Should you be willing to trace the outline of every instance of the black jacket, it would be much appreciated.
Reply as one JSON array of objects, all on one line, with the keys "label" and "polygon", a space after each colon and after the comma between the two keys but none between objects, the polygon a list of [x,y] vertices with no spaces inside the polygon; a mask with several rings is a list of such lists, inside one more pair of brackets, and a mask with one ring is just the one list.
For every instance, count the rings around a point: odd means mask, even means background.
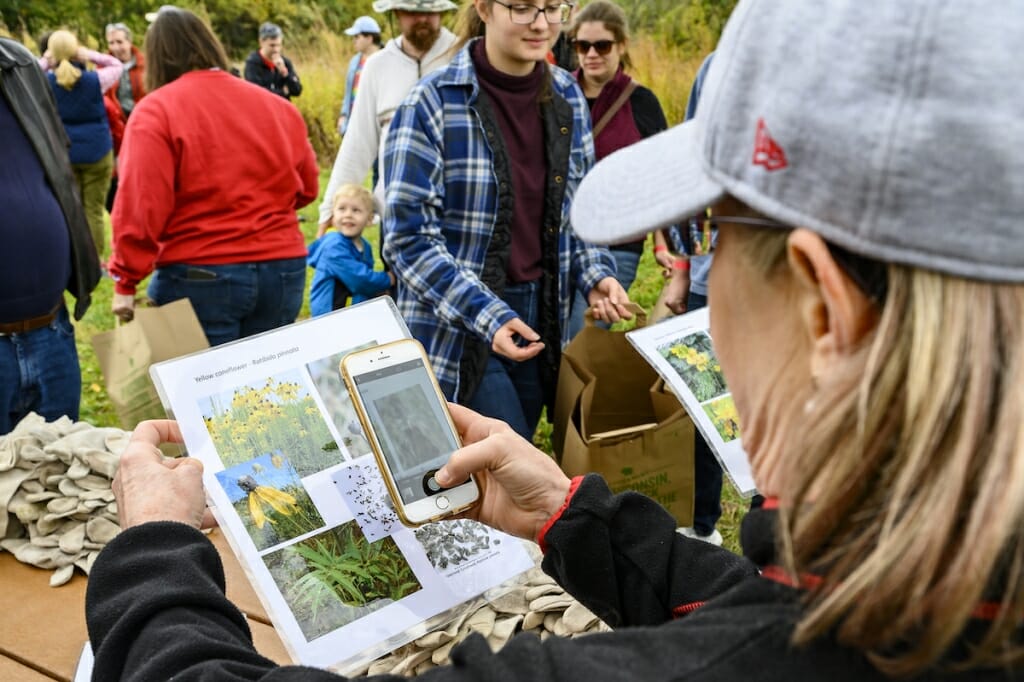
[{"label": "black jacket", "polygon": [[[572,106],[555,92],[551,97],[541,108],[547,169],[553,170],[547,174],[541,230],[541,269],[538,332],[545,346],[540,357],[542,387],[548,412],[552,414],[561,356],[561,332],[559,318],[558,277],[559,262],[558,233],[561,220],[565,186],[561,179],[567,172],[571,152]],[[485,91],[481,87],[474,105],[491,148],[494,174],[498,180],[497,213],[485,256],[481,280],[497,297],[502,297],[507,283],[506,276],[511,250],[511,228],[515,204],[508,151],[492,105]],[[468,402],[474,395],[483,377],[491,350],[490,344],[472,335],[466,335],[460,362],[460,402]]]},{"label": "black jacket", "polygon": [[300,95],[302,91],[302,86],[299,78],[290,60],[286,57],[282,57],[288,72],[286,76],[281,75],[278,69],[269,68],[258,51],[253,51],[246,59],[244,67],[244,76],[245,80],[260,86],[282,97],[289,99]]},{"label": "black jacket", "polygon": [[[663,680],[734,682],[738,680],[860,682],[886,679],[859,653],[826,639],[796,651],[788,643],[801,606],[797,590],[761,577],[752,561],[677,533],[674,519],[650,499],[632,492],[613,496],[601,478],[593,474],[583,480],[565,511],[546,533],[544,569],[616,630],[570,640],[519,635],[495,655],[481,636],[473,635],[450,652],[452,665],[426,672],[418,680],[556,681]],[[152,523],[123,531],[99,556],[90,575],[87,594],[87,624],[96,655],[95,679],[177,679],[338,681],[339,677],[321,670],[294,666],[280,668],[254,651],[245,619],[224,596],[224,575],[216,550],[200,532],[182,524]],[[743,523],[745,551],[771,562],[775,513],[754,509]],[[952,675],[926,672],[913,680],[979,681],[1024,679],[1024,670],[971,671]],[[407,678],[382,676],[372,679],[398,682]]]},{"label": "black jacket", "polygon": [[72,262],[71,275],[66,288],[75,297],[74,318],[81,319],[90,305],[91,293],[99,281],[101,273],[98,257],[78,194],[68,154],[70,143],[58,113],[50,85],[32,54],[17,42],[0,37],[0,91],[36,152],[51,188],[58,201],[66,221],[70,239]]}]

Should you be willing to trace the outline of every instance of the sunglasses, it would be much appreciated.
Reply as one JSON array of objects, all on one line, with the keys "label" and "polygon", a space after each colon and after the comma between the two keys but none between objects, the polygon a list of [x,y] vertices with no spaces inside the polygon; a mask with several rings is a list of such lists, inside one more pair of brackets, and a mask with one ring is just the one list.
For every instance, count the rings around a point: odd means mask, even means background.
[{"label": "sunglasses", "polygon": [[592,48],[596,51],[599,56],[604,56],[608,55],[615,44],[614,40],[599,40],[594,42],[583,40],[574,40],[573,43],[578,54],[583,55],[588,54]]}]

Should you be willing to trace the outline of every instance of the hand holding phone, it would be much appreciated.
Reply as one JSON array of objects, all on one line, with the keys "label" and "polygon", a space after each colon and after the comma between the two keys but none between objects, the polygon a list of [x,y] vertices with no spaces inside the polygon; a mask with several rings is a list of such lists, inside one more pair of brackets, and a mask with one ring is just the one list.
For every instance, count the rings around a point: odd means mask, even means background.
[{"label": "hand holding phone", "polygon": [[449,408],[452,419],[463,439],[464,447],[457,451],[436,475],[446,485],[455,485],[472,475],[476,477],[482,491],[480,503],[467,512],[466,516],[518,537],[535,540],[540,530],[565,503],[571,483],[554,459],[517,434],[505,422],[483,416],[465,407],[450,403]]},{"label": "hand holding phone", "polygon": [[415,526],[462,512],[478,501],[480,492],[473,477],[449,490],[444,488],[433,478],[437,470],[446,464],[452,453],[461,447],[458,433],[447,410],[447,402],[440,390],[422,346],[414,340],[408,339],[349,354],[342,360],[340,369],[400,519],[407,525]]}]

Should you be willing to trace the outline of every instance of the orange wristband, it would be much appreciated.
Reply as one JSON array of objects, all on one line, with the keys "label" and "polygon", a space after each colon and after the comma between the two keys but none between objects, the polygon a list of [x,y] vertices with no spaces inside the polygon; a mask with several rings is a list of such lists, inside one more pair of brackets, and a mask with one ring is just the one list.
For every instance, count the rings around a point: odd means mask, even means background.
[{"label": "orange wristband", "polygon": [[672,264],[672,270],[690,271],[691,265],[689,259],[680,258],[675,260]]},{"label": "orange wristband", "polygon": [[658,244],[654,246],[654,253],[658,253],[667,251],[668,249],[666,245]]}]

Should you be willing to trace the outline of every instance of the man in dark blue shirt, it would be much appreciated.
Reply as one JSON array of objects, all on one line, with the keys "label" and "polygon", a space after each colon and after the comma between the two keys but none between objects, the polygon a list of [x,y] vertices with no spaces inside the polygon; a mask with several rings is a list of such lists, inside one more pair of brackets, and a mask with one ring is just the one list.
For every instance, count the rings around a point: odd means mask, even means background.
[{"label": "man in dark blue shirt", "polygon": [[0,137],[4,146],[4,162],[0,167],[0,252],[5,258],[0,270],[0,434],[9,432],[23,416],[34,410],[50,421],[66,414],[77,421],[81,394],[81,376],[72,327],[64,300],[65,288],[76,297],[75,318],[80,319],[89,305],[90,293],[100,278],[100,267],[79,197],[75,192],[67,141],[49,86],[32,55],[17,42],[0,38]]}]

